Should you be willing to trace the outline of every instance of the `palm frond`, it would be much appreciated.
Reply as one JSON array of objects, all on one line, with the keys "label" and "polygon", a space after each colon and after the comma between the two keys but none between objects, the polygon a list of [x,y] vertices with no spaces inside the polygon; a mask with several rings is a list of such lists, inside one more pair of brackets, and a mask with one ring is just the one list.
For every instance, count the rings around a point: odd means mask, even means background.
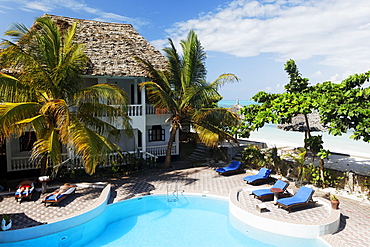
[{"label": "palm frond", "polygon": [[43,115],[37,115],[37,116],[30,118],[24,119],[15,123],[15,125],[20,125],[18,126],[24,125],[25,127],[21,129],[26,129],[27,127],[31,125],[36,134],[37,139],[41,138],[41,136],[43,136],[47,130],[47,120],[45,116]]},{"label": "palm frond", "polygon": [[214,131],[215,129],[216,128],[210,129],[203,127],[205,126],[196,125],[198,124],[194,124],[192,125],[197,134],[198,141],[205,144],[206,145],[212,147],[217,147],[220,138],[218,133]]},{"label": "palm frond", "polygon": [[222,86],[226,84],[227,83],[239,82],[239,78],[233,74],[227,73],[228,74],[223,74],[219,76],[216,80],[211,83],[210,82],[210,86],[216,89],[217,90]]},{"label": "palm frond", "polygon": [[49,127],[54,127],[58,129],[59,130],[60,138],[65,143],[68,137],[68,127],[70,123],[70,117],[69,108],[66,102],[62,99],[58,99],[58,100],[47,101],[42,107],[40,110],[40,113],[48,117],[49,121],[48,123]]},{"label": "palm frond", "polygon": [[206,60],[206,54],[203,47],[200,42],[197,36],[193,30],[191,30],[188,35],[187,39],[180,42],[181,47],[183,52],[182,82],[184,88],[189,88],[193,84],[198,84],[205,79],[206,73],[206,69],[204,63],[205,58]]},{"label": "palm frond", "polygon": [[214,143],[211,145],[216,145],[215,140],[216,137],[209,134],[209,132],[213,132],[217,137],[217,141],[220,142],[225,140],[230,139],[234,140],[234,137],[226,131],[228,126],[237,126],[240,120],[235,113],[231,112],[224,108],[211,108],[209,109],[204,109],[197,111],[193,113],[192,123],[196,131],[200,138],[204,141],[208,138],[211,139],[206,143]]},{"label": "palm frond", "polygon": [[28,102],[33,101],[38,98],[37,97],[37,92],[34,91],[33,88],[29,87],[29,86],[24,84],[14,77],[4,74],[0,73],[0,100],[7,102]]},{"label": "palm frond", "polygon": [[86,47],[82,44],[78,44],[74,42],[75,35],[77,26],[77,22],[74,22],[63,34],[62,44],[60,50],[60,55],[58,58],[58,64],[53,73],[55,82],[56,82],[60,89],[65,89],[59,93],[65,97],[69,98],[76,92],[80,89],[82,81],[81,73],[86,67],[88,59],[84,52]]},{"label": "palm frond", "polygon": [[149,101],[156,107],[160,109],[165,109],[171,114],[176,114],[178,107],[177,103],[174,99],[171,94],[170,94],[165,90],[158,84],[154,82],[144,82],[140,84],[142,85],[140,86],[145,87],[145,88],[147,92]]},{"label": "palm frond", "polygon": [[29,32],[29,28],[23,24],[21,23],[13,23],[11,27],[5,32],[4,36],[8,36],[13,37],[15,38],[15,42],[16,42],[26,34]]},{"label": "palm frond", "polygon": [[[148,61],[143,59],[139,57],[134,57],[135,61],[136,60],[149,72],[151,80],[152,81],[164,87],[166,87],[170,88],[170,81],[169,83],[168,73],[165,72],[167,71],[158,70]],[[167,84],[167,86],[163,85],[166,84]]]},{"label": "palm frond", "polygon": [[32,102],[24,102],[20,103],[0,103],[0,139],[3,140],[10,137],[12,134],[16,136],[20,136],[25,128],[23,124],[21,125],[15,123],[25,119],[33,117],[38,115],[38,110],[40,109],[40,105],[36,103]]},{"label": "palm frond", "polygon": [[69,128],[70,137],[68,145],[69,149],[74,151],[77,156],[80,156],[83,163],[85,167],[86,173],[93,174],[98,164],[108,162],[106,158],[107,155],[114,152],[117,152],[121,149],[106,138],[98,134],[85,126],[80,122],[72,115],[71,124]]},{"label": "palm frond", "polygon": [[[121,125],[120,128],[125,130],[127,136],[132,136],[133,133],[131,124],[130,123],[131,119],[127,116],[113,117],[106,119],[103,114],[105,110],[98,110],[102,115],[96,114],[96,109],[94,110],[88,111],[88,109],[91,109],[91,105],[87,103],[87,104],[80,105],[80,108],[76,116],[81,123],[95,131],[100,135],[102,135],[106,137],[110,135],[119,135],[119,131],[114,125],[118,124]],[[110,106],[103,105],[102,109],[111,108],[115,108]]]},{"label": "palm frond", "polygon": [[34,26],[27,34],[22,37],[18,43],[13,43],[7,40],[7,47],[1,55],[1,61],[3,66],[15,70],[19,75],[19,80],[27,83],[35,89],[44,90],[52,99],[61,98],[67,99],[80,88],[82,81],[80,74],[86,68],[87,58],[82,44],[76,44],[72,41],[74,34],[76,25],[74,23],[64,34],[51,18],[47,17],[42,17],[37,19]]},{"label": "palm frond", "polygon": [[182,74],[183,62],[180,57],[172,40],[168,39],[170,46],[163,49],[165,53],[165,55],[169,62],[169,71],[171,76],[170,80],[172,85],[175,92],[183,92],[184,90],[182,83]]},{"label": "palm frond", "polygon": [[118,106],[123,115],[127,113],[128,102],[128,98],[126,92],[122,89],[114,85],[105,83],[103,84],[97,84],[90,87],[84,88],[77,92],[74,96],[74,104],[78,106],[80,104],[85,103],[89,103],[93,105],[95,104],[97,105],[104,104]]},{"label": "palm frond", "polygon": [[79,113],[77,116],[80,122],[82,122],[84,125],[98,133],[100,135],[102,135],[106,137],[110,135],[119,135],[119,131],[114,125],[107,122],[99,118],[92,116],[86,112],[84,113]]},{"label": "palm frond", "polygon": [[30,158],[31,162],[40,164],[45,157],[46,163],[46,168],[49,166],[54,166],[60,164],[62,161],[61,146],[58,134],[59,130],[54,128],[48,128],[44,135],[35,142],[33,147],[32,149],[31,156]]},{"label": "palm frond", "polygon": [[196,122],[208,122],[221,127],[224,126],[235,126],[239,124],[240,123],[240,119],[236,113],[230,111],[226,108],[203,108],[199,110],[194,112],[193,117],[192,119]]},{"label": "palm frond", "polygon": [[186,96],[185,94],[183,99],[181,107],[184,107],[184,105],[190,105],[195,108],[198,109],[205,107],[210,104],[213,103],[217,102],[222,99],[221,95],[212,86],[208,85],[205,86],[201,85],[203,86],[191,87],[187,90]]}]

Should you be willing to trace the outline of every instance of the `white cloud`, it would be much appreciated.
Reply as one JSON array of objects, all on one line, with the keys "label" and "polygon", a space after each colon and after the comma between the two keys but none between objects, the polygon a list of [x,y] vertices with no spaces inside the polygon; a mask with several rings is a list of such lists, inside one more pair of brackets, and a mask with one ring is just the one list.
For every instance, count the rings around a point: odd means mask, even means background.
[{"label": "white cloud", "polygon": [[275,87],[275,92],[282,92],[286,89],[284,87],[286,86],[282,84],[277,84]]},{"label": "white cloud", "polygon": [[48,2],[44,1],[30,1],[32,2],[27,1],[29,2],[24,2],[24,6],[21,8],[24,9],[26,11],[39,11],[48,12],[52,10],[53,9]]},{"label": "white cloud", "polygon": [[321,71],[317,71],[311,75],[310,78],[320,77],[322,74],[322,72]]},{"label": "white cloud", "polygon": [[334,75],[331,77],[330,77],[329,81],[331,81],[335,83],[338,82],[339,84],[340,80],[338,80],[339,76],[340,75],[336,74]]},{"label": "white cloud", "polygon": [[13,9],[7,6],[1,5],[0,6],[0,13],[8,13],[4,10],[11,10]]},{"label": "white cloud", "polygon": [[[104,11],[98,8],[91,7],[80,0],[41,0],[37,1],[21,0],[12,0],[19,5],[19,8],[25,11],[41,11],[45,13],[49,13],[54,10],[61,8],[66,8],[78,13],[85,13],[92,14],[96,16],[94,19],[99,21],[112,22],[123,22],[132,24],[140,26],[146,23],[142,20],[133,18],[129,18],[121,15]],[[4,1],[10,1],[6,0]]]},{"label": "white cloud", "polygon": [[14,8],[8,7],[10,6],[0,5],[0,9],[5,9],[10,10]]},{"label": "white cloud", "polygon": [[317,64],[339,67],[352,73],[370,70],[370,48],[369,44],[370,36],[370,5],[368,0],[356,0],[355,2],[346,0],[286,0],[268,1],[236,0],[217,12],[205,14],[197,19],[189,20],[185,22],[176,23],[173,29],[167,31],[174,40],[183,39],[190,29],[195,30],[206,50],[228,53],[238,57],[250,57],[259,55],[263,53],[273,53],[278,61],[285,61],[290,58],[297,60],[304,60],[316,57],[321,59]]}]

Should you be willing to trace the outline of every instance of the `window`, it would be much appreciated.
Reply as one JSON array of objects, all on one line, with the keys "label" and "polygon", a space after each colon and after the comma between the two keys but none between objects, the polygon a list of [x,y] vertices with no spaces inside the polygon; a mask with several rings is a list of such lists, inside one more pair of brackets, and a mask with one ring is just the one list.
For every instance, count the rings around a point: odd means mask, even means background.
[{"label": "window", "polygon": [[20,145],[20,151],[28,151],[32,150],[33,145],[36,140],[36,137],[35,132],[24,132],[20,138],[19,137]]},{"label": "window", "polygon": [[152,129],[149,130],[149,142],[156,141],[164,141],[165,139],[165,130],[159,125],[154,125],[153,124]]}]

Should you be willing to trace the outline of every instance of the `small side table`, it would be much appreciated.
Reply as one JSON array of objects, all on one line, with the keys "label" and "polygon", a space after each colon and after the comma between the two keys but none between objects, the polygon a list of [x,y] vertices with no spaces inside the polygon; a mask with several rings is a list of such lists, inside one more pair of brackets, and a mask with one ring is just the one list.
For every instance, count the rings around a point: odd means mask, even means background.
[{"label": "small side table", "polygon": [[276,203],[279,198],[280,193],[284,192],[283,191],[282,189],[278,188],[271,188],[270,190],[273,194],[274,192],[274,204],[276,204]]},{"label": "small side table", "polygon": [[43,176],[38,178],[39,182],[41,182],[42,186],[42,192],[41,192],[42,194],[46,193],[47,189],[47,182],[50,181],[50,177],[48,176]]}]

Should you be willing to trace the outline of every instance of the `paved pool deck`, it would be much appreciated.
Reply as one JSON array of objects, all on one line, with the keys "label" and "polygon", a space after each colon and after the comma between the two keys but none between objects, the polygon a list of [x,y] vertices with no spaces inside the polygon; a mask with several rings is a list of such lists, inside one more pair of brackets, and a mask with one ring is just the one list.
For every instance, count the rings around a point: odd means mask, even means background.
[{"label": "paved pool deck", "polygon": [[[179,190],[188,193],[203,193],[223,196],[228,197],[231,189],[238,187],[251,189],[269,186],[268,184],[254,186],[246,184],[242,178],[252,173],[248,172],[227,176],[222,176],[215,172],[213,167],[205,167],[187,168],[186,164],[179,162],[175,164],[175,169],[167,170],[161,170],[153,169],[146,172],[120,178],[102,180],[98,182],[110,183],[112,187],[111,197],[109,202],[112,203],[138,196],[165,192],[168,184],[169,188],[173,189],[177,186]],[[55,222],[85,212],[93,207],[99,196],[102,188],[92,188],[78,187],[75,193],[60,203],[60,206],[54,206],[46,207],[41,203],[42,197],[39,193],[35,193],[31,201],[24,201],[18,204],[14,199],[13,195],[4,195],[0,205],[0,214],[13,214],[13,229],[17,229]],[[339,197],[340,201],[341,219],[340,230],[334,234],[323,236],[323,239],[333,246],[370,246],[370,234],[367,233],[370,228],[370,204],[361,202],[343,197]],[[325,220],[327,209],[321,206],[315,207],[310,207],[293,210],[289,215],[285,209],[279,209],[268,204],[270,211],[263,216],[301,224],[312,224],[312,221],[316,221]],[[254,207],[259,201],[246,194],[243,194],[240,201],[246,205],[250,205]],[[317,191],[314,196],[323,196],[323,192]]]}]

